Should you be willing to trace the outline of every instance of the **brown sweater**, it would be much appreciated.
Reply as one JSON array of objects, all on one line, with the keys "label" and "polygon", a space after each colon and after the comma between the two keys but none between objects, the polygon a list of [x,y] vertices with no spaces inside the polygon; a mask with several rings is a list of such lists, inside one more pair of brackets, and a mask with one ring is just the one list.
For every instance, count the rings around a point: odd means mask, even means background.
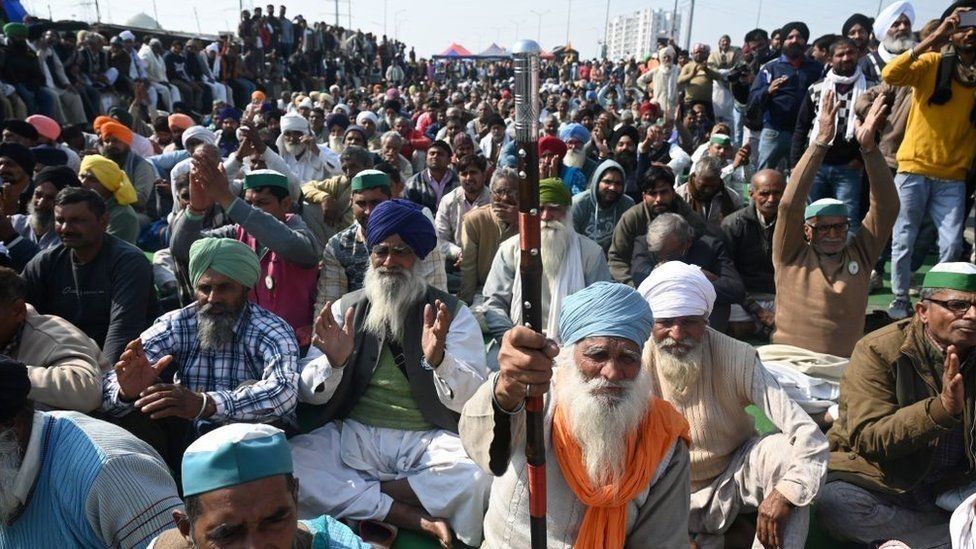
[{"label": "brown sweater", "polygon": [[501,242],[518,233],[518,226],[504,226],[491,211],[491,204],[486,204],[468,212],[462,219],[461,240],[462,253],[461,270],[461,286],[457,296],[470,305],[475,294],[485,283],[495,255]]},{"label": "brown sweater", "polygon": [[776,297],[776,329],[772,337],[773,343],[792,345],[816,352],[848,357],[863,334],[870,272],[892,230],[899,208],[899,202],[891,173],[879,148],[862,154],[870,185],[870,208],[857,235],[840,253],[833,256],[821,255],[806,243],[803,231],[805,206],[809,192],[826,150],[811,144],[794,169],[778,210],[778,218],[774,232],[772,258],[775,271]]}]

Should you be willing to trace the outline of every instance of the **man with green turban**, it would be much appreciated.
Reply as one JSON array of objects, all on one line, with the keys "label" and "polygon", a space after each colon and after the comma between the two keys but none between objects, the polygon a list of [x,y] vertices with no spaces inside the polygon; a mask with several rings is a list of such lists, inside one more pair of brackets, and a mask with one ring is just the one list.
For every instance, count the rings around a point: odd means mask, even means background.
[{"label": "man with green turban", "polygon": [[821,490],[817,506],[821,521],[836,540],[860,543],[896,539],[911,547],[949,547],[949,515],[972,491],[973,467],[976,456],[976,390],[976,352],[976,266],[967,262],[949,262],[937,264],[925,275],[913,315],[864,336],[857,344],[840,385],[840,413],[828,435],[831,451],[827,482]]},{"label": "man with green turban", "polygon": [[[543,331],[551,337],[556,334],[562,301],[571,294],[598,281],[610,281],[611,277],[603,251],[599,244],[587,237],[576,233],[572,221],[572,196],[560,178],[546,178],[539,183],[541,239],[541,257],[543,266],[542,305]],[[503,242],[499,248],[484,286],[484,318],[489,333],[498,340],[512,326],[522,324],[522,310],[519,239],[517,235]]]},{"label": "man with green turban", "polygon": [[196,240],[190,248],[189,271],[197,301],[181,309],[164,314],[137,339],[130,343],[104,384],[103,410],[120,424],[153,446],[174,470],[178,470],[183,450],[200,434],[217,425],[232,423],[271,423],[287,431],[295,428],[299,351],[294,331],[283,319],[248,300],[248,291],[260,282],[260,264],[254,251],[244,243],[233,239],[207,237]]}]

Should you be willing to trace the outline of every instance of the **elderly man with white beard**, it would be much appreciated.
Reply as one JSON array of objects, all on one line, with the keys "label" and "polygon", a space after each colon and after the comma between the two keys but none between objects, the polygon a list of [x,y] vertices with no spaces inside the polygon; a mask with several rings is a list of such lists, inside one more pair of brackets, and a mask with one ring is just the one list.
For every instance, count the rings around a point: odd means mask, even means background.
[{"label": "elderly man with white beard", "polygon": [[871,51],[859,60],[859,67],[868,80],[878,82],[882,81],[881,74],[885,66],[898,55],[913,47],[916,43],[912,32],[912,28],[916,16],[913,4],[907,0],[899,0],[889,5],[879,12],[874,20],[873,31],[876,38],[880,43],[876,51]]},{"label": "elderly man with white beard", "polygon": [[490,377],[464,408],[460,428],[466,451],[483,469],[496,475],[485,521],[485,547],[530,547],[525,444],[524,397],[545,394],[543,411],[546,449],[547,533],[549,547],[613,548],[632,547],[687,548],[689,485],[688,424],[667,401],[651,396],[653,380],[641,359],[640,348],[650,335],[651,315],[648,305],[634,289],[618,283],[598,282],[568,297],[561,310],[558,336],[563,346],[521,325],[506,333],[499,356],[501,370]]},{"label": "elderly man with white beard", "polygon": [[435,249],[437,238],[432,224],[416,204],[396,198],[382,202],[371,212],[365,234],[370,261],[362,289],[325,305],[318,318],[312,347],[301,374],[300,400],[311,405],[305,414],[315,430],[291,439],[296,475],[304,480],[298,504],[301,517],[330,516],[366,522],[374,527],[377,521],[425,533],[449,548],[455,536],[466,545],[479,545],[490,480],[466,455],[457,434],[459,414],[466,401],[484,381],[487,374],[482,336],[472,313],[456,298],[429,285],[419,269],[422,260]]},{"label": "elderly man with white beard", "polygon": [[0,354],[0,548],[94,547],[142,548],[170,525],[172,513],[183,508],[175,484],[165,464],[149,446],[118,427],[76,412],[38,412],[28,396],[32,388],[26,365]]},{"label": "elderly man with white beard", "polygon": [[[573,226],[572,197],[560,178],[549,178],[540,181],[539,187],[541,212],[541,256],[545,280],[542,286],[542,317],[545,324],[542,331],[551,337],[557,335],[559,316],[563,300],[571,294],[599,281],[612,281],[602,247],[586,236],[577,234]],[[487,332],[498,341],[513,326],[522,324],[521,315],[522,310],[519,239],[517,235],[502,242],[494,259],[483,289],[485,299],[483,308]]]},{"label": "elderly man with white beard", "polygon": [[[809,505],[820,489],[826,472],[828,456],[827,440],[812,419],[794,402],[761,363],[753,347],[707,327],[707,321],[716,297],[714,288],[699,267],[675,261],[658,266],[637,290],[649,301],[654,320],[653,336],[644,347],[644,358],[655,380],[654,394],[674,405],[691,424],[691,500],[688,535],[700,548],[723,547],[724,536],[741,512],[758,511],[754,547],[804,547],[809,523]],[[781,433],[760,437],[756,434],[753,417],[744,410],[753,403],[777,426]]]},{"label": "elderly man with white beard", "polygon": [[321,180],[328,176],[335,175],[339,170],[339,165],[331,165],[316,143],[314,135],[312,135],[308,121],[297,113],[289,113],[281,117],[280,121],[281,133],[276,141],[276,146],[280,155],[293,173],[302,184],[314,180]]}]

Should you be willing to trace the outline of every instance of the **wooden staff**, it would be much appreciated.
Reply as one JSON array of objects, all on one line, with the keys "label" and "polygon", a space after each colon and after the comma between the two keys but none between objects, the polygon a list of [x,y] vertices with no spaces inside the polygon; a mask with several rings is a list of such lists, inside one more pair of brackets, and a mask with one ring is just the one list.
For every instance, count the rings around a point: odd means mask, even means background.
[{"label": "wooden staff", "polygon": [[[542,269],[541,251],[538,154],[539,116],[540,112],[539,99],[540,46],[533,40],[520,40],[513,48],[515,124],[515,135],[518,161],[519,193],[520,269],[522,300],[522,325],[542,333],[541,299]],[[527,395],[525,406],[526,414],[526,453],[527,463],[531,545],[532,549],[545,549],[547,545],[546,518],[546,480],[545,447],[543,424],[543,399],[541,395]]]}]

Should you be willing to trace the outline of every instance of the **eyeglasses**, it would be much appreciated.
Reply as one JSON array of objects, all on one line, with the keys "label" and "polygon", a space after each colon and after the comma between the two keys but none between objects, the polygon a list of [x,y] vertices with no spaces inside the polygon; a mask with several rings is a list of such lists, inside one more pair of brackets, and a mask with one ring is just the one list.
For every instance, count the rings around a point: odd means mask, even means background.
[{"label": "eyeglasses", "polygon": [[390,255],[400,258],[410,256],[414,254],[413,249],[407,245],[400,245],[378,244],[371,249],[372,254],[379,258],[385,258]]},{"label": "eyeglasses", "polygon": [[951,312],[957,316],[961,316],[968,312],[970,308],[976,306],[976,302],[973,302],[965,300],[939,300],[928,298],[924,300],[935,303]]},{"label": "eyeglasses", "polygon": [[514,189],[501,188],[496,190],[492,190],[491,193],[494,197],[499,198],[517,197],[518,191]]},{"label": "eyeglasses", "polygon": [[809,227],[819,236],[827,236],[830,232],[835,231],[842,233],[846,233],[851,225],[846,220],[845,222],[834,224],[819,224],[815,225],[811,224],[805,224]]}]

